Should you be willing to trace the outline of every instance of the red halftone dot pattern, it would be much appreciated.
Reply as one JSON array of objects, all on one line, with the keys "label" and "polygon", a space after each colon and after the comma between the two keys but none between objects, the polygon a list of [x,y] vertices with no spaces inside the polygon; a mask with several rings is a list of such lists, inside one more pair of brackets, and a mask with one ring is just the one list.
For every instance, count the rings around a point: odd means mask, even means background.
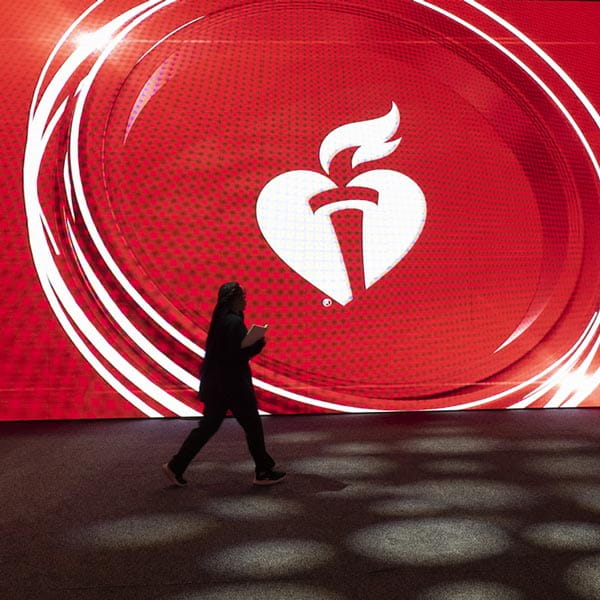
[{"label": "red halftone dot pattern", "polygon": [[[209,315],[217,286],[229,279],[240,279],[249,290],[248,318],[271,323],[269,347],[258,361],[284,371],[299,385],[363,385],[365,395],[395,398],[422,392],[439,391],[499,365],[493,354],[527,310],[541,266],[543,241],[539,233],[539,216],[529,184],[497,131],[442,76],[450,59],[454,69],[469,68],[474,79],[485,77],[452,50],[428,52],[425,73],[421,73],[424,57],[419,42],[431,33],[406,22],[387,22],[379,15],[291,6],[277,10],[267,6],[235,8],[193,24],[132,69],[114,105],[108,125],[106,159],[111,205],[125,236],[147,274],[183,313]],[[389,168],[410,176],[423,189],[428,205],[428,220],[420,240],[398,267],[365,291],[361,276],[360,219],[340,213],[332,217],[354,285],[354,301],[346,306],[323,307],[324,294],[306,282],[272,251],[256,226],[255,202],[266,182],[282,172],[298,169],[322,172],[317,156],[322,139],[337,126],[385,115],[392,100],[400,107],[399,147],[388,157],[351,168],[352,151],[342,152],[332,163],[331,178],[342,187],[352,176],[377,168]],[[162,65],[169,64],[174,74],[138,115],[125,144],[122,140],[123,123],[131,119],[132,99]],[[499,247],[514,247],[513,256],[477,256],[482,241],[495,236]],[[464,323],[488,319],[493,310],[496,331],[467,327]],[[518,198],[522,209],[517,212],[500,199]],[[295,222],[281,223],[294,236]],[[510,179],[496,176],[502,170],[514,172]],[[436,353],[444,358],[435,362],[426,357]],[[531,230],[526,239],[513,232]],[[490,90],[497,95],[505,92],[497,87]]]},{"label": "red halftone dot pattern", "polygon": [[[200,354],[161,325],[118,279],[90,230],[91,222],[126,280],[161,316],[187,339],[202,347],[219,285],[237,279],[248,291],[247,322],[270,323],[267,349],[252,362],[258,380],[280,391],[259,391],[263,407],[280,412],[311,410],[289,397],[292,393],[354,409],[438,408],[456,403],[457,396],[484,398],[487,390],[523,380],[574,343],[589,319],[589,302],[575,296],[594,268],[581,261],[594,236],[584,239],[583,222],[597,223],[592,201],[597,194],[579,142],[561,112],[512,61],[467,29],[417,4],[388,2],[348,4],[285,1],[212,6],[203,14],[193,1],[166,6],[124,36],[99,69],[82,111],[77,169],[91,218],[83,219],[78,197],[71,217],[63,171],[69,127],[54,139],[58,160],[46,163],[39,182],[45,196],[55,196],[51,224],[62,247],[61,266],[77,293],[78,302],[118,353],[159,387],[188,403],[193,394],[173,368],[140,343],[99,295],[81,261],[69,264],[76,243],[123,316],[177,367],[197,374]],[[325,248],[314,244],[310,222],[300,223],[297,209],[320,197],[325,207],[346,201],[369,203],[381,212],[384,201],[396,203],[396,215],[408,215],[416,196],[398,188],[389,193],[381,183],[385,173],[399,174],[418,188],[427,209],[413,245],[389,259],[382,249],[395,246],[405,224],[381,219],[371,233],[381,237],[381,251],[369,250],[379,270],[374,280],[365,281],[365,212],[354,207],[331,213],[331,233],[340,245],[338,266],[348,274],[353,297],[342,301],[298,266],[310,263],[319,274],[325,273]],[[401,140],[393,151],[367,150],[363,162],[352,164],[356,149],[372,142],[357,139],[338,150],[325,173],[318,151],[332,131],[388,116],[395,105],[400,113],[399,126],[384,139]],[[285,175],[290,184],[268,219],[287,244],[287,255],[260,227],[256,202],[272,180]],[[550,351],[537,348],[569,314],[575,324],[553,339]],[[332,185],[322,196],[305,182],[318,177]],[[348,182],[372,174],[373,189]]]}]

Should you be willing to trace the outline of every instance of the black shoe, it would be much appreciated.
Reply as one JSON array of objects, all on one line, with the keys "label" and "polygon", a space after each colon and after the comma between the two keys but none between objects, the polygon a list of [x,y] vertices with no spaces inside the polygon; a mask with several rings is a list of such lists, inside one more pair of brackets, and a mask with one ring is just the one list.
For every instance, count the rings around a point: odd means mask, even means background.
[{"label": "black shoe", "polygon": [[180,475],[174,473],[169,466],[168,463],[162,464],[162,469],[165,475],[172,485],[175,485],[180,487],[184,487],[187,485],[187,481]]},{"label": "black shoe", "polygon": [[254,480],[254,485],[272,485],[282,481],[285,477],[287,473],[271,470],[266,471],[262,471],[257,473]]}]

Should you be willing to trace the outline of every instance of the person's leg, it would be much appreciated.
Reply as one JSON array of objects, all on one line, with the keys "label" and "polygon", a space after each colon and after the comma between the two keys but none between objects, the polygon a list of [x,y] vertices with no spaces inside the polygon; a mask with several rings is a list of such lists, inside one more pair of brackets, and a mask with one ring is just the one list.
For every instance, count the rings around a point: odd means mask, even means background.
[{"label": "person's leg", "polygon": [[275,462],[266,450],[262,422],[255,405],[251,403],[242,405],[235,403],[231,410],[234,416],[245,432],[248,448],[254,460],[255,464],[256,473],[269,471],[275,466]]},{"label": "person's leg", "polygon": [[193,459],[210,438],[214,435],[221,425],[226,414],[227,408],[222,406],[216,402],[208,402],[204,408],[204,414],[197,427],[192,430],[187,437],[179,450],[168,463],[168,467],[175,475],[180,477]]}]

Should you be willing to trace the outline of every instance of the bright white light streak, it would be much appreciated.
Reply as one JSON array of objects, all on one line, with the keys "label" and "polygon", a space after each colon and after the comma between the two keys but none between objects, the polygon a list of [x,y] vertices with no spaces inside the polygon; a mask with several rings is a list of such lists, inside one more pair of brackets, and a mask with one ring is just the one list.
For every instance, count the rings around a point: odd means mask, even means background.
[{"label": "bright white light streak", "polygon": [[88,15],[104,2],[104,0],[98,0],[89,7],[69,26],[53,49],[45,63],[35,88],[29,115],[29,121],[32,121],[34,116],[34,112],[37,112],[37,105],[40,92],[43,83],[45,79],[50,66],[57,54],[59,50],[64,44],[71,34]]},{"label": "bright white light streak", "polygon": [[52,290],[52,294],[46,290],[46,294],[55,314],[71,341],[87,361],[106,382],[111,387],[137,409],[148,417],[153,418],[159,418],[163,416],[157,411],[149,406],[134,394],[125,386],[113,376],[90,350],[83,340],[76,332],[68,318],[62,309],[57,296]]},{"label": "bright white light streak", "polygon": [[93,32],[79,34],[74,41],[75,45],[89,54],[101,49],[109,43],[112,38],[112,34],[101,29]]},{"label": "bright white light streak", "polygon": [[557,408],[563,406],[565,401],[579,392],[588,390],[593,380],[586,372],[581,369],[576,370],[567,374],[560,380],[556,394],[543,406],[546,408]]},{"label": "bright white light streak", "polygon": [[475,0],[463,0],[468,4],[479,10],[511,32],[531,49],[551,67],[563,80],[572,90],[588,111],[598,127],[600,127],[600,115],[590,101],[578,86],[562,68],[540,47],[513,25]]},{"label": "bright white light streak", "polygon": [[523,400],[516,404],[513,408],[523,408],[531,404],[539,399],[555,387],[560,386],[562,381],[572,372],[578,362],[587,350],[589,356],[589,347],[597,333],[600,326],[600,319],[598,313],[595,313],[591,323],[591,327],[587,328],[585,334],[576,343],[572,348],[573,351],[563,365],[558,368],[555,373],[537,389],[526,395]]},{"label": "bright white light streak", "polygon": [[[529,75],[555,104],[563,114],[576,133],[585,149],[594,167],[597,176],[600,178],[600,166],[586,138],[577,124],[569,112],[563,104],[547,85],[524,63],[515,55],[490,36],[466,21],[450,12],[424,0],[412,0],[416,3],[442,14],[460,24],[485,40],[503,53]],[[490,10],[490,16],[494,14]],[[535,45],[531,41],[530,44]]]},{"label": "bright white light streak", "polygon": [[85,103],[92,84],[99,70],[114,49],[129,32],[153,14],[168,5],[172,4],[176,0],[164,0],[159,4],[154,6],[143,14],[134,19],[115,36],[111,42],[102,52],[88,73],[82,80],[78,89],[78,95],[73,114],[71,126],[70,149],[70,165],[73,182],[73,188],[77,204],[81,212],[83,220],[96,247],[111,272],[129,295],[148,316],[180,343],[200,357],[204,357],[204,350],[176,329],[153,308],[127,279],[112,257],[105,245],[97,229],[89,211],[79,169],[79,132]]},{"label": "bright white light streak", "polygon": [[[595,341],[594,345],[580,366],[571,375],[566,378],[573,377],[572,385],[566,389],[566,394],[559,393],[555,394],[557,398],[556,402],[560,402],[560,405],[565,406],[566,402],[570,402],[570,406],[573,406],[573,398],[577,398],[579,403],[585,399],[594,389],[589,387],[595,380],[588,372],[592,361],[596,355],[600,346],[600,336]],[[570,393],[574,395],[563,404],[563,400],[567,398]],[[561,385],[559,392],[563,389]]]},{"label": "bright white light streak", "polygon": [[[556,105],[563,114],[579,138],[591,161],[597,175],[600,179],[600,167],[590,145],[577,124],[567,109],[545,83],[526,65],[512,53],[491,37],[461,18],[448,11],[425,0],[413,0],[414,2],[441,14],[465,27],[491,44],[513,61],[535,81]],[[471,408],[492,402],[524,389],[528,386],[537,382],[566,360],[568,355],[575,350],[572,348],[560,359],[536,376],[506,391],[480,400],[432,410],[459,410]],[[569,84],[570,78],[540,49],[530,40],[521,34],[528,45],[540,56],[545,59],[557,73],[565,75],[564,80]],[[575,85],[570,87],[582,101],[591,113],[594,119],[598,122],[598,115],[587,99]],[[273,386],[271,390],[284,396],[304,403],[311,404],[316,401],[288,393]],[[534,400],[523,400],[508,408],[519,408],[531,404]],[[486,14],[502,24],[502,20],[497,15],[486,9]],[[324,403],[326,408],[337,406],[337,410],[343,410],[350,407],[342,407],[328,403]],[[476,8],[481,6],[471,0],[464,0]],[[258,385],[264,389],[268,389],[267,385],[257,381]],[[322,404],[313,404],[318,407]]]},{"label": "bright white light streak", "polygon": [[[155,43],[136,61],[136,65],[142,62],[144,58],[148,55],[157,47],[178,32],[192,24],[205,18],[204,15],[185,23],[169,33]],[[152,94],[149,99],[145,101],[136,116],[131,119],[131,114],[128,121],[124,137],[123,143],[126,143],[129,134],[137,118],[151,97],[156,94],[159,88],[152,91]],[[165,84],[170,80],[170,77],[159,84],[161,88]],[[171,59],[171,55],[162,63],[164,64]],[[148,83],[146,85],[141,93],[143,97],[146,86],[149,84]],[[136,103],[140,100],[140,95]]]},{"label": "bright white light streak", "polygon": [[46,260],[44,272],[57,296],[60,300],[62,306],[81,332],[106,360],[110,362],[120,373],[140,389],[145,392],[157,402],[172,412],[181,416],[199,416],[198,412],[192,409],[163,390],[151,381],[118,353],[102,335],[85,314],[72,295],[59,272],[53,260]]},{"label": "bright white light streak", "polygon": [[253,377],[253,384],[265,390],[285,397],[292,400],[305,404],[327,409],[350,413],[368,413],[391,412],[396,412],[393,410],[360,408],[322,401],[291,392],[273,385],[258,380]]},{"label": "bright white light streak", "polygon": [[[41,220],[30,220],[29,228],[30,244],[35,250],[32,254],[41,285],[53,311],[70,340],[88,362],[105,381],[118,393],[144,414],[149,417],[155,418],[162,416],[136,396],[114,377],[90,350],[73,326],[66,314],[58,297],[64,297],[65,293],[70,294],[56,267],[41,224]],[[35,188],[36,182],[31,182]]]},{"label": "bright white light streak", "polygon": [[[596,312],[586,327],[584,332],[573,346],[557,361],[546,370],[553,372],[537,389],[525,395],[524,398],[510,407],[516,409],[524,408],[529,406],[549,392],[553,388],[557,386],[573,369],[584,353],[588,348],[591,342],[597,334],[600,326],[600,320]],[[545,376],[545,372],[539,374],[536,379],[540,380]]]},{"label": "bright white light streak", "polygon": [[[597,176],[600,180],[600,166],[585,136],[569,112],[563,104],[547,85],[522,61],[493,38],[463,19],[442,8],[424,0],[413,0],[414,2],[441,14],[460,24],[485,40],[499,50],[522,69],[528,76],[532,78],[561,111],[575,132],[587,153],[593,166]],[[588,110],[596,122],[600,122],[598,114],[589,101],[575,85],[571,86],[571,80],[561,68],[544,52],[528,38],[515,28],[514,33],[542,58],[558,73],[582,102]],[[468,403],[446,408],[445,410],[457,409],[471,407],[484,403],[478,401],[473,403]],[[503,26],[503,20],[490,10],[481,11]],[[472,0],[462,0],[480,11],[483,7]],[[484,402],[491,402],[494,397],[488,397]],[[517,408],[520,403],[509,408]]]},{"label": "bright white light streak", "polygon": [[44,229],[46,235],[52,245],[55,255],[60,255],[60,251],[57,245],[53,235],[47,221],[44,213],[40,211],[39,218],[41,223]]},{"label": "bright white light streak", "polygon": [[[92,53],[83,48],[77,48],[59,68],[48,84],[38,101],[42,81],[50,66],[52,60],[66,39],[66,33],[61,39],[50,56],[43,69],[42,74],[34,92],[28,132],[29,139],[29,130],[33,130],[32,135],[37,139],[39,135],[37,131],[44,129],[44,124],[48,122],[51,110],[64,87],[70,78],[89,56]],[[102,31],[110,31],[112,36],[117,31],[134,16],[144,11],[146,6],[151,6],[165,0],[150,0],[150,1],[131,9],[101,28]],[[92,11],[88,10],[75,23],[81,23],[84,15],[88,15]],[[42,152],[45,147],[40,145],[37,149]],[[101,4],[102,0],[93,5],[95,7]],[[69,28],[68,32],[72,32],[73,28]],[[32,108],[36,105],[35,110]]]},{"label": "bright white light streak", "polygon": [[[494,395],[478,400],[447,407],[432,409],[432,411],[445,410],[461,410],[478,406],[501,399],[507,396],[518,392],[538,382],[551,374],[565,362],[583,343],[592,330],[595,332],[600,324],[597,312],[585,328],[584,332],[573,346],[560,358],[551,365],[535,376],[509,389]],[[524,399],[508,407],[510,409],[524,408],[534,401],[530,399]]]},{"label": "bright white light streak", "polygon": [[196,22],[201,20],[206,17],[203,15],[199,17],[191,20],[178,27],[169,33],[159,40],[154,44],[145,52],[140,57],[136,62],[136,66],[138,64],[157,47],[171,37],[183,29]]},{"label": "bright white light streak", "polygon": [[564,403],[560,408],[571,408],[579,406],[600,384],[600,367],[590,375],[587,375],[585,380],[580,385],[573,396]]},{"label": "bright white light streak", "polygon": [[[39,100],[36,110],[32,110],[28,130],[28,139],[24,159],[24,191],[26,211],[30,228],[30,242],[38,276],[50,301],[49,289],[44,284],[46,277],[50,278],[53,292],[59,298],[72,319],[93,343],[107,360],[122,372],[128,373],[130,380],[156,400],[175,413],[184,416],[196,416],[200,414],[164,392],[125,361],[104,339],[89,321],[72,297],[66,285],[60,276],[53,261],[47,257],[40,262],[40,253],[44,253],[45,247],[42,236],[36,233],[35,220],[37,216],[48,230],[48,235],[57,253],[59,252],[47,225],[37,192],[37,177],[46,145],[64,109],[64,102],[47,125],[50,110],[69,79],[88,56],[85,49],[79,48],[58,70]],[[138,14],[147,6],[153,6],[158,3],[154,0],[123,14],[101,30],[115,32],[134,15]],[[87,359],[91,356],[87,348],[72,337],[73,342]],[[34,106],[41,86],[42,75],[34,93]],[[122,395],[129,400],[134,400],[139,405],[140,400],[128,393]],[[89,362],[96,368],[100,364],[96,359]],[[44,69],[43,74],[48,70],[50,58]],[[50,277],[52,271],[56,271],[55,278]],[[61,324],[65,326],[66,320],[61,318]],[[169,0],[162,5],[170,4],[173,0]],[[114,381],[109,383],[114,387]],[[159,416],[154,414],[148,416]]]},{"label": "bright white light streak", "polygon": [[79,245],[70,224],[67,224],[69,238],[80,265],[94,292],[110,315],[128,336],[151,358],[158,364],[163,365],[169,373],[193,390],[198,390],[200,380],[189,373],[174,362],[151,343],[126,317],[100,282],[86,258]]},{"label": "bright white light streak", "polygon": [[58,122],[62,116],[65,110],[68,100],[69,99],[65,99],[58,108],[48,124],[42,135],[41,144],[44,148],[48,145],[49,139],[53,132]]},{"label": "bright white light streak", "polygon": [[[66,31],[46,62],[34,93],[28,131],[28,141],[39,136],[40,122],[47,122],[50,110],[67,81],[90,54],[80,47],[61,67],[46,89],[40,101],[36,104],[43,83],[51,63],[68,37],[76,28],[103,0],[99,0],[85,11]],[[558,106],[576,132],[594,165],[597,174],[599,174],[598,164],[587,141],[570,115],[550,90],[531,70],[497,42],[465,21],[448,12],[424,0],[413,0],[418,3],[442,14],[466,27],[493,45],[510,58],[535,80]],[[37,195],[37,189],[31,189],[27,182],[29,176],[35,175],[34,181],[37,185],[37,174],[44,148],[41,144],[28,143],[25,156],[24,173],[24,189],[29,223],[33,223],[31,217],[35,214],[43,216]],[[262,388],[297,401],[335,410],[354,412],[384,412],[386,411],[359,409],[320,401],[286,391],[274,386],[255,380],[255,384]],[[168,331],[188,347],[191,342],[168,324],[138,295],[136,290],[125,280],[126,289],[149,315]],[[543,377],[567,359],[571,349],[567,354],[534,378],[506,392],[471,403],[450,407],[456,409],[469,407],[490,402],[518,390]],[[143,13],[147,7],[153,7],[161,4],[161,0],[151,0],[125,13],[108,24],[114,33],[131,17]],[[570,79],[547,55],[528,40],[528,45],[540,56],[569,84]],[[30,242],[34,255],[44,243],[33,233],[33,225],[30,231]],[[570,86],[589,111],[591,104],[574,84]],[[81,83],[79,89],[89,91],[91,81],[86,77],[86,81]],[[75,167],[73,174],[78,176],[77,161],[69,155],[70,164]],[[192,343],[192,349],[203,357],[204,351]],[[110,45],[110,52],[122,38],[123,34]],[[502,20],[490,11],[489,15],[502,25]],[[476,2],[469,2],[475,8],[481,8]],[[103,61],[108,56],[105,48]],[[597,123],[597,114],[594,110],[593,115]],[[150,15],[143,15],[139,22]],[[41,274],[43,270],[37,269],[42,281]],[[163,5],[171,4],[164,1]]]},{"label": "bright white light streak", "polygon": [[63,171],[63,178],[67,200],[72,219],[75,220],[75,216],[74,212],[72,194],[71,189],[71,185],[69,165],[69,154],[67,150],[65,157],[65,161]]}]

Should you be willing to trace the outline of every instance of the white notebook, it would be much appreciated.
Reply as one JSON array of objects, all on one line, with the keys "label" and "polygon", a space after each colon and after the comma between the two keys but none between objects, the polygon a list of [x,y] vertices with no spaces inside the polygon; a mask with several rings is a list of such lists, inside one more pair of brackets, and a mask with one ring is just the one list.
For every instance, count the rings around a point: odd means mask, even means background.
[{"label": "white notebook", "polygon": [[245,337],[241,343],[241,348],[246,348],[252,345],[256,342],[264,337],[269,326],[267,325],[262,326],[253,324],[248,331]]}]

